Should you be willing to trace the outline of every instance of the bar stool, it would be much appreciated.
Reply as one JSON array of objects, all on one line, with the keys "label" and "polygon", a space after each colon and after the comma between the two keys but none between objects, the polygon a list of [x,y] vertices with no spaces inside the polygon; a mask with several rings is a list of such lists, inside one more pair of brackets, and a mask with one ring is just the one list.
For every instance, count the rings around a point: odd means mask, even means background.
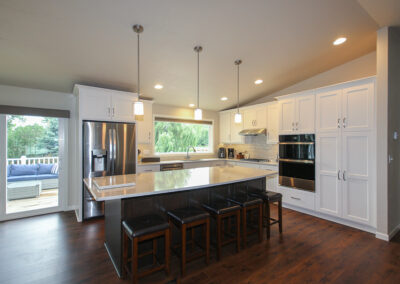
[{"label": "bar stool", "polygon": [[[241,207],[238,205],[223,199],[215,199],[207,203],[203,204],[203,206],[210,214],[216,221],[217,243],[216,241],[217,249],[217,259],[219,260],[221,256],[221,252],[222,246],[230,243],[236,241],[237,252],[241,251],[240,250],[240,211]],[[226,234],[224,230],[224,221],[228,221],[228,235],[230,232],[230,217],[236,216],[236,237],[232,237],[224,241],[223,238]]]},{"label": "bar stool", "polygon": [[[186,270],[186,263],[200,257],[205,256],[206,264],[209,264],[209,254],[210,232],[210,226],[209,213],[208,213],[201,209],[189,207],[185,208],[182,208],[169,211],[167,213],[169,217],[169,222],[174,224],[180,229],[181,235],[181,255],[180,253],[181,261],[181,273],[184,277]],[[188,242],[192,244],[192,249],[194,249],[194,244],[196,243],[194,237],[194,228],[201,225],[203,226],[203,232],[205,235],[205,247],[203,252],[192,255],[189,257],[187,257],[186,252],[187,244]],[[191,240],[187,242],[186,235],[187,237],[187,229],[191,229]],[[199,248],[202,245],[198,244]]]},{"label": "bar stool", "polygon": [[247,211],[251,214],[253,210],[258,210],[258,228],[254,232],[258,232],[259,241],[262,241],[262,213],[263,201],[256,197],[250,196],[243,192],[238,192],[227,200],[239,205],[240,205],[241,209],[242,216],[243,240],[243,247],[245,248],[247,244],[247,235],[253,232],[247,232]]},{"label": "bar stool", "polygon": [[[164,269],[168,276],[169,275],[170,269],[170,230],[169,223],[167,222],[161,217],[157,215],[148,215],[140,217],[125,220],[122,222],[123,230],[123,253],[122,274],[124,278],[128,274],[129,274],[133,283],[137,283],[138,279],[154,272]],[[164,236],[165,242],[165,260],[163,264],[156,265],[158,261],[156,254],[157,254],[157,238]],[[153,255],[153,266],[141,272],[138,271],[138,259],[148,255]],[[138,249],[138,243],[148,240],[153,240],[153,250],[139,254]],[[130,240],[132,249],[131,258],[128,258],[128,252],[129,240]],[[131,264],[131,271],[129,271],[128,265],[129,261]]]},{"label": "bar stool", "polygon": [[[279,233],[282,233],[282,194],[280,193],[269,191],[265,191],[267,192],[253,192],[249,194],[252,196],[257,197],[263,200],[265,205],[263,217],[266,222],[267,236],[267,238],[270,238],[270,226],[271,226],[277,223],[279,224]],[[278,204],[278,219],[271,218],[270,213],[270,203],[274,203],[277,202]]]}]

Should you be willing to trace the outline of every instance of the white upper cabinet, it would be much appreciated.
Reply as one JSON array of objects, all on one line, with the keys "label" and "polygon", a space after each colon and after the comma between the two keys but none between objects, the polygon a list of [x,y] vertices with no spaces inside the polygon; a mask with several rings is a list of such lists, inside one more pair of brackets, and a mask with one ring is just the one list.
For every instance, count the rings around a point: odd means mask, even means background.
[{"label": "white upper cabinet", "polygon": [[153,138],[153,121],[152,106],[153,102],[151,101],[142,100],[142,101],[144,105],[144,115],[142,116],[136,116],[137,133],[137,137],[138,137],[137,143],[142,144],[152,144]]},{"label": "white upper cabinet", "polygon": [[231,117],[231,113],[229,112],[221,112],[219,115],[219,127],[220,139],[220,143],[230,143],[230,136]]},{"label": "white upper cabinet", "polygon": [[137,101],[137,94],[93,87],[80,85],[75,85],[74,92],[78,97],[79,111],[79,115],[80,119],[91,120],[108,121],[135,122],[133,107],[134,102]]},{"label": "white upper cabinet", "polygon": [[243,119],[244,123],[243,125],[243,129],[266,128],[267,122],[267,110],[265,106],[257,106],[253,107],[247,108],[243,111]]},{"label": "white upper cabinet", "polygon": [[315,130],[315,98],[314,91],[309,91],[300,93],[292,97],[285,99],[279,101],[279,132],[283,134],[284,133],[313,133]]},{"label": "white upper cabinet", "polygon": [[295,128],[294,129],[295,113],[295,99],[288,99],[280,101],[279,102],[279,132],[282,133],[287,133],[294,132]]},{"label": "white upper cabinet", "polygon": [[278,124],[279,126],[278,119],[278,103],[274,103],[267,104],[267,143],[270,144],[274,144],[278,142]]},{"label": "white upper cabinet", "polygon": [[308,95],[302,95],[296,98],[296,113],[295,130],[300,133],[315,133],[315,96],[313,92]]},{"label": "white upper cabinet", "polygon": [[373,120],[373,99],[374,87],[373,83],[369,83],[343,89],[342,98],[342,126],[345,131],[354,131],[369,130],[372,128]]},{"label": "white upper cabinet", "polygon": [[316,132],[325,132],[330,131],[337,132],[341,127],[341,105],[342,89],[335,89],[337,90],[326,91],[317,93],[316,98]]},{"label": "white upper cabinet", "polygon": [[112,119],[116,121],[125,122],[134,122],[135,120],[134,109],[134,104],[137,100],[137,97],[130,94],[122,93],[116,93],[111,96],[112,105],[111,108]]}]

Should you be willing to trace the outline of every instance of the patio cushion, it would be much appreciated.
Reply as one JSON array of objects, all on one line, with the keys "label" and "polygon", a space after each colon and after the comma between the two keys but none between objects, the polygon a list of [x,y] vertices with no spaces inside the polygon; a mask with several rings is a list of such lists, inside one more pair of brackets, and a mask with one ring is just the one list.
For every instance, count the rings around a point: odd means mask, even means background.
[{"label": "patio cushion", "polygon": [[13,176],[20,176],[33,175],[37,175],[38,171],[38,165],[36,164],[32,165],[11,165],[10,170],[10,175]]},{"label": "patio cushion", "polygon": [[38,173],[38,175],[47,174],[51,174],[51,169],[52,171],[53,164],[39,164]]},{"label": "patio cushion", "polygon": [[36,180],[52,179],[57,179],[58,177],[58,175],[56,174],[41,174],[43,175],[38,175],[36,176]]},{"label": "patio cushion", "polygon": [[7,182],[11,182],[26,181],[32,181],[37,180],[38,175],[25,175],[23,176],[11,176],[7,178]]}]

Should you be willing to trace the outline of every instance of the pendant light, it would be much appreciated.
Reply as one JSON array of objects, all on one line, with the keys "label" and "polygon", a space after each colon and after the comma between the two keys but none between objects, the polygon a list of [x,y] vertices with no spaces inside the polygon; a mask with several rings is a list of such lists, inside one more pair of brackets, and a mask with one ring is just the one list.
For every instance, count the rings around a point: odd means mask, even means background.
[{"label": "pendant light", "polygon": [[242,116],[240,112],[239,111],[239,65],[243,62],[239,59],[234,62],[237,67],[237,112],[234,117],[234,122],[237,123],[241,123],[242,121]]},{"label": "pendant light", "polygon": [[[142,33],[144,29],[143,30],[143,26],[139,25],[134,25],[133,28],[134,32],[136,32],[137,36],[137,78],[138,76],[137,83],[137,90],[138,96],[140,96],[140,33]],[[137,115],[144,115],[144,107],[143,102],[139,101],[139,97],[138,98],[138,102],[137,100],[134,104],[134,114]]]},{"label": "pendant light", "polygon": [[202,111],[199,106],[199,54],[202,50],[202,47],[200,46],[196,46],[195,45],[194,50],[197,54],[197,107],[194,112],[194,119],[197,120],[202,120]]}]

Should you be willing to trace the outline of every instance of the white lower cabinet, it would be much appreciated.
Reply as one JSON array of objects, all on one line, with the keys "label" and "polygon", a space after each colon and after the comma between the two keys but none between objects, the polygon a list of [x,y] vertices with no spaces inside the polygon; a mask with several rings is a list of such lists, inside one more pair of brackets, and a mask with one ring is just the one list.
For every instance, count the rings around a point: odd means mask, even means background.
[{"label": "white lower cabinet", "polygon": [[278,192],[279,192],[283,195],[283,199],[282,202],[287,204],[292,205],[310,210],[315,210],[315,193],[302,190],[279,186],[278,188]]}]

